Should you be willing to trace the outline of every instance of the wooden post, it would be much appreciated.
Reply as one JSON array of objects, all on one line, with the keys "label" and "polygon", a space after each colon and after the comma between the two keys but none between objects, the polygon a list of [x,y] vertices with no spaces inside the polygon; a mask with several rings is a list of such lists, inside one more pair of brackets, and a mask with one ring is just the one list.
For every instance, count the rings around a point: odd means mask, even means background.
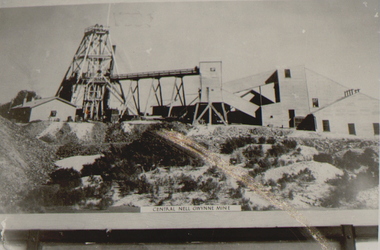
[{"label": "wooden post", "polygon": [[29,233],[27,244],[27,250],[37,250],[39,249],[39,245],[40,239],[39,241],[40,235],[40,231],[38,230],[30,230]]},{"label": "wooden post", "polygon": [[341,244],[342,244],[342,249],[345,250],[354,250],[356,249],[355,242],[355,234],[353,225],[342,225],[343,237]]}]

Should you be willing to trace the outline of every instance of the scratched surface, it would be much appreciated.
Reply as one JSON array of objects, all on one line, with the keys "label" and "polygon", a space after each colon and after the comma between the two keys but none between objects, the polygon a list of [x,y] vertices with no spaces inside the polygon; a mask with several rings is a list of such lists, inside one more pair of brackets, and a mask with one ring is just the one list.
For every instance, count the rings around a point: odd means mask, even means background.
[{"label": "scratched surface", "polygon": [[[65,27],[79,27],[78,23],[110,22],[114,29],[125,35],[115,38],[121,44],[129,44],[135,50],[129,51],[121,46],[117,48],[129,55],[123,65],[126,70],[146,71],[147,63],[151,69],[169,69],[183,62],[183,58],[187,58],[186,67],[198,61],[200,55],[213,57],[236,58],[226,63],[232,69],[226,72],[225,79],[232,79],[251,71],[251,67],[256,67],[258,72],[278,64],[295,63],[309,64],[338,80],[353,85],[360,81],[368,94],[378,93],[378,57],[373,48],[378,46],[378,24],[373,21],[378,19],[378,2],[373,0],[355,2],[334,1],[328,10],[322,5],[311,4],[304,7],[289,8],[281,4],[270,4],[274,14],[267,15],[262,10],[271,9],[259,3],[257,8],[263,13],[253,13],[247,7],[235,8],[235,3],[231,2],[229,6],[234,15],[228,11],[216,12],[210,0],[203,8],[193,5],[182,8],[177,5],[146,5],[144,10],[135,4],[121,7],[121,5],[103,5],[98,9],[86,12],[82,6],[62,8],[63,12],[58,10],[34,9],[34,16],[22,11],[12,10],[7,15],[4,10],[0,13],[1,27],[8,33],[0,41],[4,46],[4,56],[0,60],[3,70],[1,79],[8,89],[31,88],[40,90],[44,96],[56,90],[56,84],[50,84],[61,80],[62,76],[48,73],[62,71],[66,67],[53,62],[69,61],[68,51],[75,49],[76,41],[71,44],[64,44],[66,50],[62,51],[52,46],[52,39],[39,39],[46,36],[46,30],[55,30],[59,47],[66,38],[61,35],[67,31],[51,24],[59,22]],[[216,166],[227,175],[242,182],[257,194],[282,211],[232,213],[223,213],[224,221],[219,220],[220,213],[214,215],[206,214],[160,214],[161,219],[154,219],[156,215],[134,214],[116,214],[0,215],[2,237],[7,229],[29,229],[42,228],[83,229],[117,227],[124,228],[128,227],[151,228],[180,227],[185,219],[189,228],[197,226],[201,220],[206,227],[238,227],[261,226],[265,227],[288,226],[304,226],[319,247],[324,249],[335,248],[314,228],[318,226],[335,225],[346,223],[357,225],[376,225],[378,221],[377,210],[353,210],[305,211],[296,209],[288,203],[274,195],[257,182],[243,169],[234,167],[214,153],[181,134],[171,131],[158,131],[158,135],[201,157],[210,166]],[[66,0],[49,2],[42,1],[24,1],[23,6],[37,6],[57,4],[65,4]],[[13,1],[2,1],[0,7],[18,7],[20,3]],[[272,31],[267,29],[266,22],[280,18]],[[250,26],[247,17],[260,17],[257,26]],[[9,101],[9,91],[3,91],[0,95],[0,102]],[[33,34],[23,36],[29,24],[40,28],[35,30],[28,28]],[[211,21],[216,24],[212,30],[205,26],[203,20]],[[189,17],[186,10],[192,9],[196,14],[187,20],[181,17]],[[106,13],[106,18],[93,14],[100,10]],[[162,38],[158,35],[168,30],[175,30]],[[235,37],[235,30],[242,31],[244,37]],[[253,30],[260,31],[262,35],[252,35]],[[114,1],[97,1],[92,3],[109,3]],[[282,9],[292,10],[290,16]],[[20,76],[16,84],[14,78],[15,74]],[[30,56],[24,57],[29,51],[34,51]],[[156,31],[152,36],[148,36],[149,31]],[[155,18],[167,17],[159,22]],[[257,48],[263,51],[262,55],[257,53]],[[229,30],[221,29],[223,23]],[[283,29],[290,24],[293,29]],[[121,219],[129,222],[126,224],[120,223]],[[62,19],[66,14],[71,20]],[[174,24],[173,28],[168,29],[168,24]],[[82,26],[76,30],[81,34]],[[75,3],[84,3],[89,2],[84,0]],[[59,13],[59,15],[52,15],[46,13]],[[163,11],[169,6],[169,12]],[[252,66],[246,62],[255,62]],[[304,19],[297,19],[298,14]],[[176,48],[170,41],[175,41]],[[359,14],[355,17],[355,9]],[[315,19],[307,19],[311,15]],[[222,41],[222,45],[215,42]]]},{"label": "scratched surface", "polygon": [[322,249],[334,249],[334,247],[330,246],[326,239],[321,235],[319,231],[313,227],[311,227],[306,219],[302,214],[289,204],[284,201],[277,198],[270,192],[266,191],[262,185],[254,180],[247,172],[240,169],[235,168],[228,163],[224,161],[219,157],[213,153],[207,150],[203,147],[199,145],[182,134],[177,132],[171,131],[158,131],[157,133],[161,136],[177,144],[178,145],[199,155],[203,158],[205,162],[211,166],[216,166],[223,171],[223,172],[237,180],[239,180],[262,197],[269,201],[273,205],[280,209],[285,211],[293,218],[303,226],[307,229],[310,234],[320,245]]}]

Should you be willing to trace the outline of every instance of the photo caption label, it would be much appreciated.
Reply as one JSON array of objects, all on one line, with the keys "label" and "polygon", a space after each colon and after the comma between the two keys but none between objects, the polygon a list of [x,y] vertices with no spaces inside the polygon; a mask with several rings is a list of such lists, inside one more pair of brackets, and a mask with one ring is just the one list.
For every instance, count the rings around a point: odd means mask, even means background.
[{"label": "photo caption label", "polygon": [[141,207],[140,210],[141,213],[153,213],[172,212],[215,212],[236,211],[241,211],[241,205],[201,205],[199,206],[159,206]]}]

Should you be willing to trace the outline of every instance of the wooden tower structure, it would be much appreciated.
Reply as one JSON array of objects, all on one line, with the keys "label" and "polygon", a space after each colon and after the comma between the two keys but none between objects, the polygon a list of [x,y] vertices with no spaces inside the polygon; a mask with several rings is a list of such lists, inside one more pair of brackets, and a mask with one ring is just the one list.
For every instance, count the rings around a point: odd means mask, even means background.
[{"label": "wooden tower structure", "polygon": [[126,110],[126,102],[122,87],[119,81],[110,77],[114,73],[115,63],[115,59],[114,55],[116,47],[112,45],[108,27],[100,25],[96,25],[85,29],[84,36],[78,48],[57,92],[56,95],[78,106],[77,114],[85,119],[98,120],[103,120],[108,117],[115,116],[120,117]]}]

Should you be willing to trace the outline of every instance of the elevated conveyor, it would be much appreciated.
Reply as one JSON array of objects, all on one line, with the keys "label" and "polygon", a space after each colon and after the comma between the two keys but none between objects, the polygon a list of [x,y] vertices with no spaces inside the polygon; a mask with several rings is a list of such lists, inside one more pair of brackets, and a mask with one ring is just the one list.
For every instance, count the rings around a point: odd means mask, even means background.
[{"label": "elevated conveyor", "polygon": [[109,77],[113,80],[130,80],[151,79],[157,79],[165,77],[181,77],[193,75],[199,75],[200,73],[198,66],[193,68],[188,69],[170,70],[160,71],[142,72],[136,73],[122,74],[118,74],[112,75]]}]

